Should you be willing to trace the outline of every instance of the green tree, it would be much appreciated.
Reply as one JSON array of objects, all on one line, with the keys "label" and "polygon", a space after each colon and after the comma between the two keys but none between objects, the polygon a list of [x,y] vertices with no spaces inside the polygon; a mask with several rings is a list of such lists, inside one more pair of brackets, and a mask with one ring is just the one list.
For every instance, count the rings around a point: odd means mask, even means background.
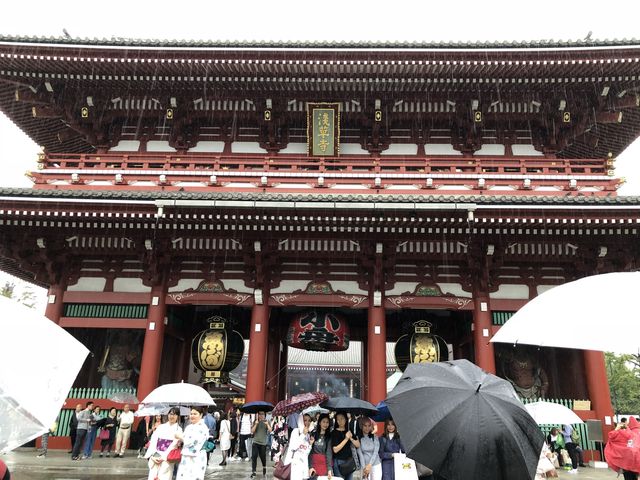
[{"label": "green tree", "polygon": [[6,282],[5,282],[4,286],[0,288],[0,295],[4,296],[8,298],[13,298],[14,296],[15,284],[12,283],[8,281]]},{"label": "green tree", "polygon": [[638,367],[637,356],[629,355],[616,355],[606,352],[605,357],[609,384],[611,392],[612,405],[616,414],[635,414],[640,413],[640,368]]}]

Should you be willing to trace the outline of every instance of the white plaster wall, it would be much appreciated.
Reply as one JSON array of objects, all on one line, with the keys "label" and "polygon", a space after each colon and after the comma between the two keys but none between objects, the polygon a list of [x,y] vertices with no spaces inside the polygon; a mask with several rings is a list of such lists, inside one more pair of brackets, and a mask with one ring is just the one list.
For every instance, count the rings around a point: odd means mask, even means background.
[{"label": "white plaster wall", "polygon": [[271,290],[270,293],[273,294],[284,293],[288,293],[292,292],[296,290],[304,289],[308,283],[307,281],[287,280],[282,280],[280,284],[277,288]]},{"label": "white plaster wall", "polygon": [[340,190],[345,189],[357,189],[364,190],[368,189],[368,187],[364,185],[356,184],[337,184],[335,185],[330,187],[330,189]]},{"label": "white plaster wall", "polygon": [[362,294],[367,295],[368,293],[366,290],[360,289],[356,281],[329,281],[335,291],[339,290],[351,294]]},{"label": "white plaster wall", "polygon": [[284,154],[306,154],[307,152],[307,144],[305,143],[289,143],[285,149],[281,149],[279,153]]},{"label": "white plaster wall", "polygon": [[514,155],[542,156],[544,156],[542,152],[536,150],[532,144],[513,144],[512,147],[512,151]]},{"label": "white plaster wall", "polygon": [[[308,184],[302,183],[283,183],[281,184],[276,185],[272,188],[288,189],[290,188],[303,189],[307,189],[314,188]],[[275,177],[272,181],[276,182],[279,180]]]},{"label": "white plaster wall", "polygon": [[449,293],[455,296],[462,297],[471,297],[470,293],[463,290],[462,285],[457,283],[437,283],[443,293],[444,294]]},{"label": "white plaster wall", "polygon": [[[229,182],[231,183],[225,184],[225,187],[232,188],[255,188],[256,186],[255,184],[247,182]],[[221,178],[224,179],[224,177],[217,177],[219,182]]]},{"label": "white plaster wall", "polygon": [[176,149],[170,146],[169,145],[168,141],[161,141],[156,140],[147,142],[147,152],[176,152]]},{"label": "white plaster wall", "polygon": [[491,299],[522,299],[527,300],[529,297],[529,287],[526,285],[501,285],[497,291],[489,294]]},{"label": "white plaster wall", "polygon": [[420,188],[415,185],[394,185],[392,184],[387,187],[388,189],[397,190],[420,190]]},{"label": "white plaster wall", "polygon": [[505,146],[502,144],[484,144],[479,150],[475,152],[475,155],[505,155]]},{"label": "white plaster wall", "polygon": [[391,144],[387,150],[381,152],[381,155],[416,155],[418,151],[418,146],[415,144]]},{"label": "white plaster wall", "polygon": [[385,296],[392,296],[399,295],[403,293],[408,292],[412,293],[415,289],[417,285],[417,282],[396,282],[393,288],[385,292]]},{"label": "white plaster wall", "polygon": [[177,285],[168,289],[169,292],[182,292],[190,288],[195,289],[200,283],[203,279],[180,279],[177,284]]},{"label": "white plaster wall", "polygon": [[109,152],[120,152],[124,151],[131,152],[138,152],[140,143],[141,142],[133,140],[124,140],[126,141],[121,141],[115,146],[109,149]]},{"label": "white plaster wall", "polygon": [[136,278],[116,278],[114,282],[114,292],[133,292],[138,293],[151,292],[151,287],[143,285],[142,279]]},{"label": "white plaster wall", "polygon": [[80,277],[76,283],[67,287],[67,291],[76,291],[99,292],[103,292],[106,284],[106,278],[88,277]]},{"label": "white plaster wall", "polygon": [[451,144],[425,144],[425,153],[428,155],[462,155],[462,153],[455,150]]},{"label": "white plaster wall", "polygon": [[538,285],[537,288],[537,294],[539,295],[553,288],[558,285]]},{"label": "white plaster wall", "polygon": [[354,143],[341,143],[339,149],[340,154],[349,155],[367,155],[369,152],[361,147],[360,144]]},{"label": "white plaster wall", "polygon": [[[270,294],[285,293],[289,293],[298,290],[304,290],[310,282],[307,280],[302,281],[294,280],[282,280],[278,288],[271,290]],[[368,292],[359,288],[357,282],[353,281],[329,281],[335,292],[339,290],[351,294],[360,294],[367,295]]]},{"label": "white plaster wall", "polygon": [[196,146],[188,150],[191,153],[218,153],[223,151],[224,147],[224,142],[218,141],[201,141],[196,144]]},{"label": "white plaster wall", "polygon": [[259,143],[255,142],[233,142],[231,146],[232,153],[256,153],[260,154],[268,152],[266,150],[260,147]]},{"label": "white plaster wall", "polygon": [[243,280],[237,279],[225,279],[223,281],[225,288],[231,290],[235,290],[240,293],[253,293],[253,289],[246,286]]}]

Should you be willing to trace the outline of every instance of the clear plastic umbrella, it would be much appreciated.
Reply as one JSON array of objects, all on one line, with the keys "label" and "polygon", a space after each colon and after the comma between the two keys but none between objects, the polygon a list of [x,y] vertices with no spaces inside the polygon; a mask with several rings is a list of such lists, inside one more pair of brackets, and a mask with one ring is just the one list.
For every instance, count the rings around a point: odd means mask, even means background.
[{"label": "clear plastic umbrella", "polygon": [[0,363],[3,367],[0,377],[0,451],[13,449],[41,435],[49,429],[56,419],[72,385],[89,352],[85,346],[64,330],[37,311],[5,297],[0,297],[0,309],[2,313],[0,343]]}]

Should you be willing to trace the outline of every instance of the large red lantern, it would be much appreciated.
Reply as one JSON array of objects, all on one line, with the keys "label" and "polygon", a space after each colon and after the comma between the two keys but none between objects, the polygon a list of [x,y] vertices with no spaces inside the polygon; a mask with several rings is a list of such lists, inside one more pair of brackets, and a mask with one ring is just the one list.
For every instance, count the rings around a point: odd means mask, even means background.
[{"label": "large red lantern", "polygon": [[202,382],[207,383],[228,383],[228,373],[239,365],[242,359],[244,351],[244,339],[238,331],[225,329],[225,319],[215,316],[208,319],[210,328],[197,334],[192,341],[192,359],[196,367],[203,371]]},{"label": "large red lantern", "polygon": [[350,336],[348,325],[344,318],[331,311],[319,309],[311,309],[298,314],[291,321],[287,334],[287,344],[292,347],[314,351],[342,351],[348,349]]}]

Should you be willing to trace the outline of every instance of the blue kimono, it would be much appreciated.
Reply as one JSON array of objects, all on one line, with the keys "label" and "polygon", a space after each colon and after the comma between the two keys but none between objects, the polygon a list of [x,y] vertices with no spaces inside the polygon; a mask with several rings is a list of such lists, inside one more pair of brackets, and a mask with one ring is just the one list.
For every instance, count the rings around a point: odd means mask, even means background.
[{"label": "blue kimono", "polygon": [[380,444],[379,451],[379,455],[382,465],[382,480],[394,480],[394,462],[392,454],[395,453],[406,452],[397,434],[396,434],[392,440],[384,436],[379,437]]}]

